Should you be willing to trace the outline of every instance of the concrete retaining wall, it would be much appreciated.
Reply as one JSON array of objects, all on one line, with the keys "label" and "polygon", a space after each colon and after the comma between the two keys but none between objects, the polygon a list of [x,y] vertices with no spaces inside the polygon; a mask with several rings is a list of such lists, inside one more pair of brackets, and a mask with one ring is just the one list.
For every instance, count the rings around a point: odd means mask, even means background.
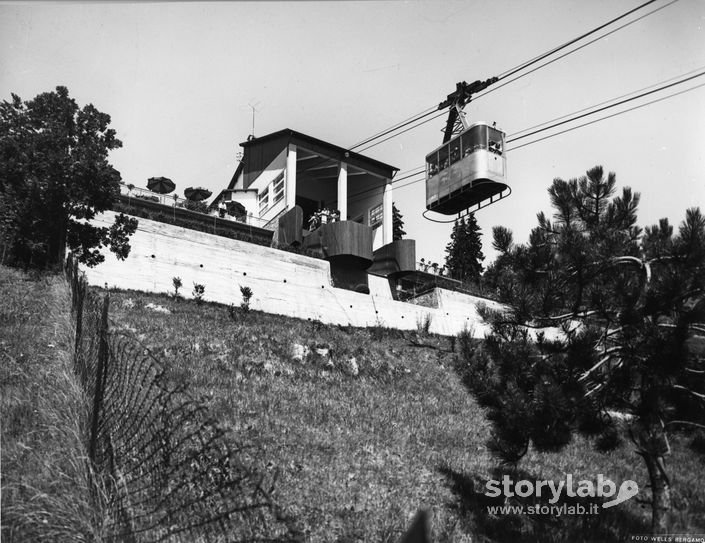
[{"label": "concrete retaining wall", "polygon": [[[186,297],[190,297],[194,282],[205,285],[205,300],[238,305],[242,302],[240,286],[249,286],[253,293],[250,304],[252,309],[304,319],[319,320],[325,323],[365,327],[379,325],[393,328],[415,330],[427,318],[431,319],[430,332],[446,335],[455,335],[467,328],[477,337],[484,337],[489,328],[478,315],[476,305],[481,302],[501,310],[501,304],[459,293],[436,288],[437,308],[394,301],[386,279],[370,275],[370,296],[332,287],[329,262],[287,252],[139,218],[139,228],[131,239],[132,251],[126,261],[118,261],[111,252],[105,251],[106,261],[94,268],[84,268],[89,284],[153,292],[173,292],[172,277],[179,276],[184,284],[180,292]],[[94,220],[95,225],[107,226],[113,223],[115,213],[107,212]]]}]

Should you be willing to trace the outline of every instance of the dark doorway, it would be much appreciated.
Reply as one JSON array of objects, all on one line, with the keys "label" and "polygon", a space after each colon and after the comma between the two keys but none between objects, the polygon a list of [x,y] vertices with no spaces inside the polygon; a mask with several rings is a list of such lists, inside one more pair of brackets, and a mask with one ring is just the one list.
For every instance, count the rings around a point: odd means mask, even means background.
[{"label": "dark doorway", "polygon": [[303,224],[305,228],[309,224],[309,220],[314,213],[319,210],[320,206],[320,202],[316,200],[311,199],[296,195],[296,205],[300,206],[303,212]]}]

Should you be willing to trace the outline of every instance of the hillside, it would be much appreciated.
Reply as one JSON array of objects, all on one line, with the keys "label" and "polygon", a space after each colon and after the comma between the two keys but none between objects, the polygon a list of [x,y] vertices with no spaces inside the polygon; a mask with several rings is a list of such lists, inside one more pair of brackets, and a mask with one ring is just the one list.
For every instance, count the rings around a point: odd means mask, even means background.
[{"label": "hillside", "polygon": [[[498,475],[495,461],[485,448],[490,424],[461,384],[455,370],[457,340],[413,331],[401,332],[379,327],[365,329],[334,326],[219,305],[131,291],[110,291],[111,328],[133,336],[162,361],[172,382],[184,385],[239,442],[259,449],[271,473],[278,473],[273,497],[311,542],[397,541],[419,507],[431,509],[434,541],[617,541],[629,534],[648,532],[649,512],[634,499],[596,516],[495,516],[487,513],[483,482]],[[45,311],[48,297],[64,303],[60,279],[34,281],[2,268],[2,297],[11,302],[2,308],[2,419],[21,422],[3,425],[3,536],[11,532],[7,511],[17,511],[18,494],[7,491],[37,469],[32,463],[22,464],[21,444],[48,434],[48,425],[35,423],[34,418],[58,420],[54,426],[68,430],[81,419],[63,406],[39,401],[20,392],[46,386],[47,375],[35,369],[51,364],[51,356],[32,357],[33,369],[15,355],[21,350],[47,353],[44,340],[18,345],[29,337],[39,338],[34,328],[21,328],[15,318],[26,313],[50,330],[61,313]],[[608,455],[597,454],[584,440],[577,440],[559,454],[539,454],[531,450],[520,466],[526,479],[564,479],[567,472],[577,479],[594,479],[599,472],[616,481],[632,478],[640,485],[640,498],[647,498],[647,474],[627,445]],[[674,442],[674,533],[704,531],[703,464],[689,452],[685,438]],[[19,413],[26,412],[34,404],[37,410],[23,426]],[[54,385],[71,390],[71,380]],[[34,455],[51,453],[37,446]],[[69,448],[68,457],[80,453]]]},{"label": "hillside", "polygon": [[[489,434],[489,422],[463,387],[456,372],[455,339],[416,332],[402,332],[378,327],[364,329],[326,325],[257,312],[231,314],[227,306],[172,299],[166,296],[122,291],[112,293],[112,314],[116,324],[135,334],[150,348],[163,357],[175,380],[187,382],[206,404],[211,413],[240,436],[264,448],[272,467],[281,470],[276,495],[282,506],[299,521],[310,541],[396,541],[418,508],[432,508],[435,541],[483,541],[544,541],[617,540],[629,533],[647,533],[650,512],[632,500],[597,517],[493,517],[483,513],[483,497],[471,490],[484,490],[484,482],[495,475],[496,462],[484,447]],[[569,471],[576,478],[595,478],[598,472],[617,481],[633,478],[645,489],[648,476],[627,445],[607,456],[595,452],[580,439],[558,455],[530,452],[520,466],[530,479],[563,479]],[[703,471],[682,442],[675,452],[674,465],[683,466],[676,481],[681,529],[705,528],[694,523],[705,504],[689,474]],[[299,345],[312,351],[303,361],[293,359]],[[360,372],[353,376],[347,363],[353,356]],[[171,313],[145,309],[148,303],[166,309]]]},{"label": "hillside", "polygon": [[70,320],[70,299],[65,281],[59,276],[31,276],[0,265],[0,402],[2,506],[1,541],[33,542],[90,541],[100,540],[103,513],[100,509],[102,494],[87,470],[85,440],[87,422],[85,398],[74,375],[71,360],[73,338]]}]

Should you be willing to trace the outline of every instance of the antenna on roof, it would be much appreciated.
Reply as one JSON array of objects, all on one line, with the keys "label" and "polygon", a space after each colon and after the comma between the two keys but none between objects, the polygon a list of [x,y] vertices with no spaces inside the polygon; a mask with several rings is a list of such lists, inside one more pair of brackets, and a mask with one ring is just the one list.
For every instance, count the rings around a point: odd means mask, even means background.
[{"label": "antenna on roof", "polygon": [[[258,102],[254,104],[254,105],[250,103],[248,104],[249,106],[252,110],[252,125],[251,138],[254,139],[255,135],[255,114],[258,110],[257,111],[256,107],[261,102]],[[249,136],[248,138],[248,142],[250,140]]]}]

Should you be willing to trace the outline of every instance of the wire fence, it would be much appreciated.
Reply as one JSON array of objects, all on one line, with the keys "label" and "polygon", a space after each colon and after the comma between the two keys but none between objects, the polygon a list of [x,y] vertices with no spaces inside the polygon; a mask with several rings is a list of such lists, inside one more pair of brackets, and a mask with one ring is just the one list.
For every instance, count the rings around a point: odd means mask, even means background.
[{"label": "wire fence", "polygon": [[255,448],[240,444],[207,415],[205,407],[189,396],[185,386],[170,381],[165,367],[135,338],[124,332],[113,330],[109,319],[110,296],[90,290],[76,260],[70,254],[64,266],[72,294],[72,313],[76,326],[74,365],[76,374],[89,400],[88,452],[95,472],[100,475],[107,492],[108,516],[106,529],[108,541],[153,542],[300,541],[291,519],[283,515],[271,498],[277,473],[268,471],[262,464],[262,456]]}]

